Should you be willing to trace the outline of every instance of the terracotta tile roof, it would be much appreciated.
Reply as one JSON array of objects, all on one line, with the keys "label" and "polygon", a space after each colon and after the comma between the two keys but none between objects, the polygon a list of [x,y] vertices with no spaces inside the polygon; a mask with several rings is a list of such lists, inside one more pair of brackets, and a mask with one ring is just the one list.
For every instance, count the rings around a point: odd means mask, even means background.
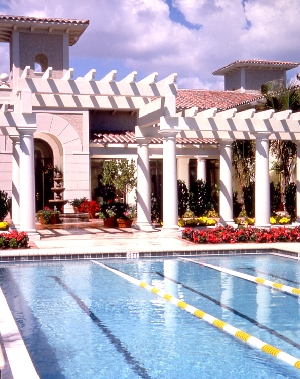
[{"label": "terracotta tile roof", "polygon": [[[102,131],[102,133],[93,133],[93,139],[89,142],[97,144],[113,144],[115,143],[122,144],[126,143],[131,144],[136,144],[135,133],[127,131],[121,132],[116,132]],[[189,139],[185,138],[177,138],[177,144],[210,144],[208,145],[216,144],[216,141],[212,139],[205,139],[193,138]],[[151,144],[163,144],[163,138],[154,138],[151,140]]]},{"label": "terracotta tile roof", "polygon": [[73,19],[52,18],[34,17],[24,16],[4,15],[0,15],[0,42],[9,42],[11,38],[11,34],[15,27],[20,27],[23,29],[27,29],[30,31],[32,27],[34,31],[37,29],[42,29],[46,30],[50,28],[50,27],[54,30],[64,30],[68,33],[70,46],[74,45],[85,30],[89,24],[89,20]]},{"label": "terracotta tile roof", "polygon": [[224,110],[236,107],[256,101],[264,97],[258,92],[253,92],[251,93],[247,92],[229,91],[207,90],[179,89],[178,90],[176,101],[176,107],[179,109],[190,108],[196,106],[201,110],[212,108],[216,108],[219,110]]},{"label": "terracotta tile roof", "polygon": [[67,24],[89,24],[89,20],[76,19],[72,19],[52,18],[32,17],[28,16],[24,16],[4,15],[0,15],[0,20],[16,21],[27,22],[25,21],[36,22],[40,22]]},{"label": "terracotta tile roof", "polygon": [[298,66],[300,63],[292,62],[272,61],[266,60],[253,59],[249,60],[238,60],[215,71],[211,74],[218,75],[223,75],[230,72],[237,70],[239,68],[243,67],[256,68],[260,67],[269,68],[274,68],[274,66],[284,69],[289,70]]}]

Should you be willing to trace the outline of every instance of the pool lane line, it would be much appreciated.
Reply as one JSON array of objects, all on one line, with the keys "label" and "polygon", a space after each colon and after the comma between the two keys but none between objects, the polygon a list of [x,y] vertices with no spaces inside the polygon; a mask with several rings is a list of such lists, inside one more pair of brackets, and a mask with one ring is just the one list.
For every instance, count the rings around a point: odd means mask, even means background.
[{"label": "pool lane line", "polygon": [[300,370],[300,360],[297,358],[292,356],[273,346],[268,344],[244,331],[233,326],[201,310],[196,308],[173,296],[153,286],[139,280],[126,274],[121,271],[112,268],[102,263],[92,260],[90,261],[92,262],[132,283],[166,300],[187,312],[199,318],[217,328],[222,330],[228,334],[244,342],[253,348],[258,349],[281,360],[290,365]]},{"label": "pool lane line", "polygon": [[242,268],[240,269],[248,270],[254,272],[255,272],[273,277],[277,279],[284,280],[291,283],[298,285],[300,285],[300,282],[296,281],[293,281],[293,280],[278,276],[277,275],[268,273],[263,271],[257,270],[253,268],[249,267],[250,268]]},{"label": "pool lane line", "polygon": [[97,317],[79,297],[59,278],[56,276],[49,276],[52,278],[74,299],[79,306],[92,320],[101,330],[109,340],[112,345],[116,348],[118,352],[122,354],[124,358],[127,363],[131,368],[133,372],[139,376],[144,379],[152,379],[150,375],[148,374],[146,369],[140,365],[140,364],[123,345],[122,341],[112,333],[112,331]]},{"label": "pool lane line", "polygon": [[236,271],[202,262],[189,259],[185,258],[178,258],[181,260],[197,264],[204,267],[208,268],[234,276],[257,284],[266,286],[277,290],[288,294],[296,296],[300,296],[300,289],[285,285],[280,283],[269,281],[269,280],[258,277],[256,277]]},{"label": "pool lane line", "polygon": [[181,285],[183,289],[184,288],[198,295],[199,295],[221,307],[246,320],[253,324],[259,328],[266,331],[287,343],[291,345],[300,350],[300,344],[297,343],[287,337],[268,327],[258,322],[257,320],[253,319],[246,315],[236,310],[205,294],[190,287],[185,285],[181,282],[180,282],[168,277],[161,273],[156,271],[155,273],[160,276],[172,282]]}]

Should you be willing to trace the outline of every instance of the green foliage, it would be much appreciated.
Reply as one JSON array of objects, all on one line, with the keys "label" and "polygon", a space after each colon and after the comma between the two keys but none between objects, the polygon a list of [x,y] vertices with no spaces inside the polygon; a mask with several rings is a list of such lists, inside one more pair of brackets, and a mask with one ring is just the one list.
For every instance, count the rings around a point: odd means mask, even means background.
[{"label": "green foliage", "polygon": [[178,214],[181,218],[186,211],[188,207],[189,201],[189,192],[184,181],[180,180],[177,180],[178,198]]},{"label": "green foliage", "polygon": [[16,238],[11,238],[9,242],[9,247],[12,248],[17,248],[18,246],[18,244]]},{"label": "green foliage", "polygon": [[247,216],[252,217],[250,218],[255,217],[255,183],[251,181],[249,185],[244,187],[243,190],[244,204]]},{"label": "green foliage", "polygon": [[300,111],[300,93],[298,88],[292,87],[285,87],[282,82],[278,81],[271,81],[266,83],[261,87],[261,91],[264,96],[266,100],[266,105],[265,107],[269,109],[273,109],[277,112],[285,110],[290,109],[294,112]]},{"label": "green foliage", "polygon": [[285,206],[286,210],[290,216],[292,221],[295,221],[297,217],[296,208],[296,194],[297,188],[296,184],[292,182],[292,183],[287,184],[285,188]]},{"label": "green foliage", "polygon": [[69,201],[69,204],[73,206],[73,207],[77,207],[79,208],[83,202],[87,200],[87,198],[85,197],[81,198],[74,198],[74,199]]},{"label": "green foliage", "polygon": [[11,205],[11,200],[7,193],[4,191],[0,190],[0,221],[3,221],[7,215],[10,209]]},{"label": "green foliage", "polygon": [[125,201],[126,194],[135,188],[137,183],[136,174],[136,167],[135,162],[133,159],[130,161],[126,159],[113,159],[115,160],[106,161],[104,162],[103,171],[103,175],[101,181],[102,184],[106,186],[112,186],[117,190],[121,191]]},{"label": "green foliage", "polygon": [[[298,112],[300,109],[300,90],[294,86],[285,87],[282,81],[276,81],[271,81],[266,83],[261,87],[261,91],[265,98],[266,102],[264,109],[273,109],[277,112],[290,109],[293,112]],[[270,140],[270,152],[275,161],[273,165],[277,172],[281,174],[283,178],[283,185],[280,191],[285,194],[286,184],[290,182],[293,170],[295,166],[297,149],[295,143],[288,141]]]},{"label": "green foliage", "polygon": [[232,164],[234,168],[234,178],[238,181],[242,188],[249,186],[251,182],[253,182],[255,178],[255,142],[251,141],[237,140],[232,143]]},{"label": "green foliage", "polygon": [[[283,175],[284,183],[289,183],[295,166],[296,155],[297,153],[297,148],[296,144],[291,141],[271,140],[270,143],[270,153],[274,160],[276,161],[272,163],[278,173],[278,171]],[[281,189],[284,191],[286,188]]]},{"label": "green foliage", "polygon": [[213,207],[212,202],[211,191],[209,186],[208,183],[202,180],[197,180],[191,185],[190,190],[190,196],[189,205],[190,209],[197,217],[202,216],[204,215],[206,211],[212,209]]},{"label": "green foliage", "polygon": [[238,217],[240,213],[242,210],[242,204],[238,202],[238,193],[239,192],[235,191],[233,193],[233,216],[234,218]]},{"label": "green foliage", "polygon": [[57,223],[58,221],[59,211],[55,210],[51,210],[50,208],[46,207],[42,210],[39,210],[36,215],[37,221],[40,221],[41,217],[44,219],[45,224],[50,224],[50,223],[52,216],[55,216],[56,220]]},{"label": "green foliage", "polygon": [[155,197],[154,196],[152,192],[151,199],[151,221],[154,222],[159,222],[161,218],[160,215],[160,210],[159,212],[160,207],[159,200]]},{"label": "green foliage", "polygon": [[280,185],[272,182],[270,184],[270,195],[271,209],[271,213],[272,215],[276,213],[277,212],[280,206],[281,200],[281,194]]}]

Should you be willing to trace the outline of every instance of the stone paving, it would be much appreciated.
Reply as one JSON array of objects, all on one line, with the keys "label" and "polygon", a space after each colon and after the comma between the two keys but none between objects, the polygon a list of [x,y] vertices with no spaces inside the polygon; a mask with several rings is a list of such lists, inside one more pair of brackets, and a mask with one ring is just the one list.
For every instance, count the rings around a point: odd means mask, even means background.
[{"label": "stone paving", "polygon": [[110,229],[104,228],[102,220],[93,220],[86,223],[47,225],[36,224],[36,228],[42,239],[30,242],[31,249],[17,250],[0,250],[0,258],[18,256],[34,255],[38,256],[70,255],[75,255],[72,259],[76,259],[76,254],[93,254],[102,253],[104,258],[104,254],[109,254],[128,253],[151,253],[155,252],[166,253],[177,255],[181,252],[192,254],[195,253],[214,252],[222,254],[226,252],[235,253],[243,252],[247,251],[255,253],[266,251],[270,252],[273,248],[280,252],[282,250],[293,253],[297,259],[300,252],[300,243],[249,244],[242,244],[202,245],[194,244],[181,238],[180,232],[169,235],[165,235],[162,229],[156,229],[152,232],[139,232],[132,228],[126,229]]}]

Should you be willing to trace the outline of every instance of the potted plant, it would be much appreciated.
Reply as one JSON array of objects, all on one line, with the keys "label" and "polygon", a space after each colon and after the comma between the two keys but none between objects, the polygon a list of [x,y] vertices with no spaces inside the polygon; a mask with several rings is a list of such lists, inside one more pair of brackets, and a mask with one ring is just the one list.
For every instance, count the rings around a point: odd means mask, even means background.
[{"label": "potted plant", "polygon": [[112,228],[116,226],[116,218],[118,211],[117,206],[115,202],[111,200],[109,200],[109,201],[102,204],[101,207],[101,212],[99,213],[99,217],[103,219],[104,225],[104,227],[108,228]]},{"label": "potted plant", "polygon": [[131,191],[136,187],[137,180],[136,175],[136,167],[135,162],[133,159],[130,161],[126,159],[115,159],[104,162],[102,180],[101,178],[101,183],[106,186],[110,186],[121,192],[123,197],[124,203],[126,199],[126,194]]},{"label": "potted plant", "polygon": [[89,213],[89,218],[94,220],[96,212],[99,212],[100,210],[100,206],[97,202],[93,200],[89,200],[85,199],[79,207],[79,212]]},{"label": "potted plant", "polygon": [[122,212],[117,219],[117,226],[120,228],[130,228],[132,225],[134,217],[135,219],[136,217],[136,206],[133,204],[124,204],[124,207]]},{"label": "potted plant", "polygon": [[59,222],[59,217],[58,219],[59,213],[60,212],[56,210],[52,210],[48,207],[44,207],[44,209],[37,212],[37,220],[42,224],[55,224]]},{"label": "potted plant", "polygon": [[72,200],[70,200],[68,201],[70,205],[72,205],[74,212],[75,213],[79,213],[79,209],[82,203],[86,200],[88,199],[85,197],[81,198],[75,198]]}]

